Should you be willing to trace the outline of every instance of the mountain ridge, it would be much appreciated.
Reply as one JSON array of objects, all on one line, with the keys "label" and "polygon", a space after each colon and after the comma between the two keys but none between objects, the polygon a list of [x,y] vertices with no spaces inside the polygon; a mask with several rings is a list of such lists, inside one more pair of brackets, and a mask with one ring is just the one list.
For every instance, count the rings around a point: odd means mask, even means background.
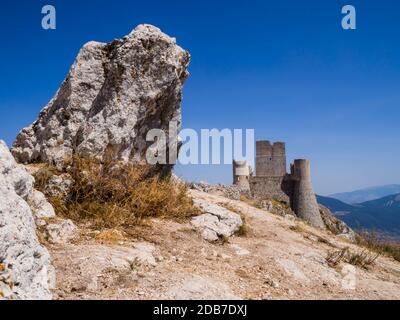
[{"label": "mountain ridge", "polygon": [[388,184],[390,185],[375,186],[356,190],[348,192],[337,193],[329,195],[327,197],[336,199],[348,204],[352,205],[354,204],[358,204],[372,200],[380,199],[380,198],[400,193],[400,184]]},{"label": "mountain ridge", "polygon": [[321,204],[327,207],[339,218],[352,228],[358,230],[363,229],[390,234],[400,239],[400,193],[398,193],[377,199],[368,201],[354,205],[350,205],[336,199],[322,196],[317,196],[317,201]]}]

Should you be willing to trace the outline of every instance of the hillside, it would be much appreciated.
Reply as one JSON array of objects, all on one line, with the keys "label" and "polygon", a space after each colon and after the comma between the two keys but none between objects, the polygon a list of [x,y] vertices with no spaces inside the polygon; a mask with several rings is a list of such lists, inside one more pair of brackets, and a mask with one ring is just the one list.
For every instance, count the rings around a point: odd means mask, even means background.
[{"label": "hillside", "polygon": [[330,209],[333,213],[338,214],[340,213],[342,215],[353,211],[356,208],[353,206],[336,199],[328,197],[317,195],[317,202],[325,206]]},{"label": "hillside", "polygon": [[345,222],[352,226],[383,231],[396,234],[400,237],[400,194],[389,196],[379,199],[362,203],[353,209],[351,213],[342,217]]},{"label": "hillside", "polygon": [[378,199],[361,203],[356,205],[349,205],[339,200],[327,197],[317,196],[318,202],[327,207],[339,218],[354,229],[366,229],[376,231],[380,233],[386,233],[397,238],[400,238],[400,194],[388,196]]},{"label": "hillside", "polygon": [[350,192],[338,193],[329,195],[330,198],[334,198],[339,200],[348,204],[356,204],[378,199],[387,196],[400,193],[400,185],[394,184],[392,185],[378,186],[357,190]]},{"label": "hillside", "polygon": [[[400,264],[389,258],[381,256],[369,270],[359,267],[355,268],[356,288],[346,288],[348,264],[342,263],[335,267],[328,265],[327,258],[330,253],[349,246],[356,253],[363,249],[331,235],[309,227],[292,217],[284,218],[253,207],[243,202],[192,190],[190,195],[211,204],[226,205],[242,213],[246,220],[248,231],[246,236],[234,236],[223,242],[211,243],[203,240],[193,229],[190,223],[153,219],[145,226],[136,228],[131,234],[102,240],[98,232],[81,226],[79,236],[68,244],[49,247],[58,276],[56,290],[56,299],[243,299],[396,299],[400,293]],[[141,253],[141,262],[129,263],[130,257],[137,255],[138,249]]]}]

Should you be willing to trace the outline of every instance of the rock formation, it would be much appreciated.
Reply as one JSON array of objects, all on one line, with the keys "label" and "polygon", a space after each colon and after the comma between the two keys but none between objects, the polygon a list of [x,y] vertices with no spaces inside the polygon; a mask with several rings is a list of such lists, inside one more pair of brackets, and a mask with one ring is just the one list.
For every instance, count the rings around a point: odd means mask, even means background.
[{"label": "rock formation", "polygon": [[319,204],[319,210],[321,214],[322,219],[327,229],[333,233],[334,234],[340,237],[348,240],[351,242],[355,242],[356,240],[356,233],[348,226],[342,221],[337,218],[332,214],[331,210],[322,205]]},{"label": "rock formation", "polygon": [[220,206],[213,204],[207,202],[207,201],[196,199],[194,203],[198,207],[205,212],[204,214],[194,217],[191,222],[194,227],[199,230],[201,234],[204,239],[211,242],[216,241],[222,238],[227,238],[231,236],[238,231],[243,224],[243,222],[239,214],[235,213]]},{"label": "rock formation", "polygon": [[181,107],[183,85],[188,75],[187,69],[191,55],[176,44],[176,40],[166,35],[155,27],[148,25],[140,25],[123,39],[107,43],[89,42],[80,51],[68,75],[55,96],[42,111],[35,123],[21,131],[14,144],[12,152],[18,162],[23,163],[44,162],[51,163],[63,168],[66,159],[70,158],[73,154],[101,158],[110,150],[117,160],[125,162],[142,162],[147,149],[153,142],[146,142],[146,135],[150,129],[163,129],[168,138],[169,121],[175,121],[180,127],[181,121]]},{"label": "rock formation", "polygon": [[[16,163],[5,143],[0,140],[0,261],[2,265],[1,269],[7,269],[7,281],[12,282],[8,293],[0,292],[0,296],[11,296],[18,299],[51,299],[50,282],[54,275],[48,251],[39,243],[36,233],[36,227],[34,217],[34,209],[41,216],[50,216],[55,213],[42,195],[33,188],[34,180],[27,170]],[[29,207],[30,199],[34,199],[35,208]],[[49,212],[45,212],[46,207]]]}]

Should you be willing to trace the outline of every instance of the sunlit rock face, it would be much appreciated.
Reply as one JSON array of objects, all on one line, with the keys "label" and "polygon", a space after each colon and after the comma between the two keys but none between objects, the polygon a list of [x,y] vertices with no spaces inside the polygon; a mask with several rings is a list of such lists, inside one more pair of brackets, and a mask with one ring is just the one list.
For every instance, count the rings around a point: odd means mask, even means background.
[{"label": "sunlit rock face", "polygon": [[[51,299],[52,295],[50,289],[54,280],[54,272],[47,249],[39,243],[36,232],[35,217],[34,209],[31,205],[31,199],[39,194],[33,187],[34,179],[24,167],[16,163],[5,143],[0,140],[0,255],[1,273],[7,268],[7,282],[13,284],[8,287],[8,292],[4,293],[4,281],[0,281],[0,297],[16,299]],[[54,214],[53,208],[47,203],[41,209],[48,208],[47,216]]]},{"label": "sunlit rock face", "polygon": [[146,135],[150,129],[163,129],[167,135],[170,121],[176,121],[179,129],[181,122],[182,87],[188,75],[187,69],[190,58],[190,54],[177,45],[175,39],[168,36],[155,27],[148,25],[140,25],[128,35],[121,39],[108,43],[89,42],[80,51],[64,82],[54,97],[42,111],[36,121],[30,126],[22,130],[14,143],[12,153],[19,163],[47,162],[62,167],[73,154],[101,158],[109,151],[119,160],[126,163],[144,162],[146,150],[153,142],[146,142]]}]

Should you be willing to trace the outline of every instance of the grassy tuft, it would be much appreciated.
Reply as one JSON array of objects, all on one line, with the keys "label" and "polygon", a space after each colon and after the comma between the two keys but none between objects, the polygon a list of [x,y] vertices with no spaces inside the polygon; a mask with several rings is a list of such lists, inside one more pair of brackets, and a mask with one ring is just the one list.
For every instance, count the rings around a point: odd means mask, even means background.
[{"label": "grassy tuft", "polygon": [[326,260],[328,264],[332,267],[336,267],[342,262],[344,262],[367,269],[375,262],[380,255],[379,253],[372,254],[372,253],[365,249],[361,251],[357,252],[353,252],[347,247],[342,249],[329,251]]},{"label": "grassy tuft", "polygon": [[[93,159],[75,157],[67,170],[73,181],[72,185],[67,196],[48,197],[58,215],[71,219],[77,222],[89,223],[93,226],[107,228],[127,227],[139,224],[145,219],[151,217],[185,219],[198,214],[198,209],[194,207],[192,199],[187,195],[187,187],[183,184],[178,184],[170,177],[162,177],[154,172],[150,166],[122,164],[109,161],[103,162]],[[36,184],[39,190],[45,191],[46,183],[54,172],[53,170],[39,171],[36,177]]]}]

